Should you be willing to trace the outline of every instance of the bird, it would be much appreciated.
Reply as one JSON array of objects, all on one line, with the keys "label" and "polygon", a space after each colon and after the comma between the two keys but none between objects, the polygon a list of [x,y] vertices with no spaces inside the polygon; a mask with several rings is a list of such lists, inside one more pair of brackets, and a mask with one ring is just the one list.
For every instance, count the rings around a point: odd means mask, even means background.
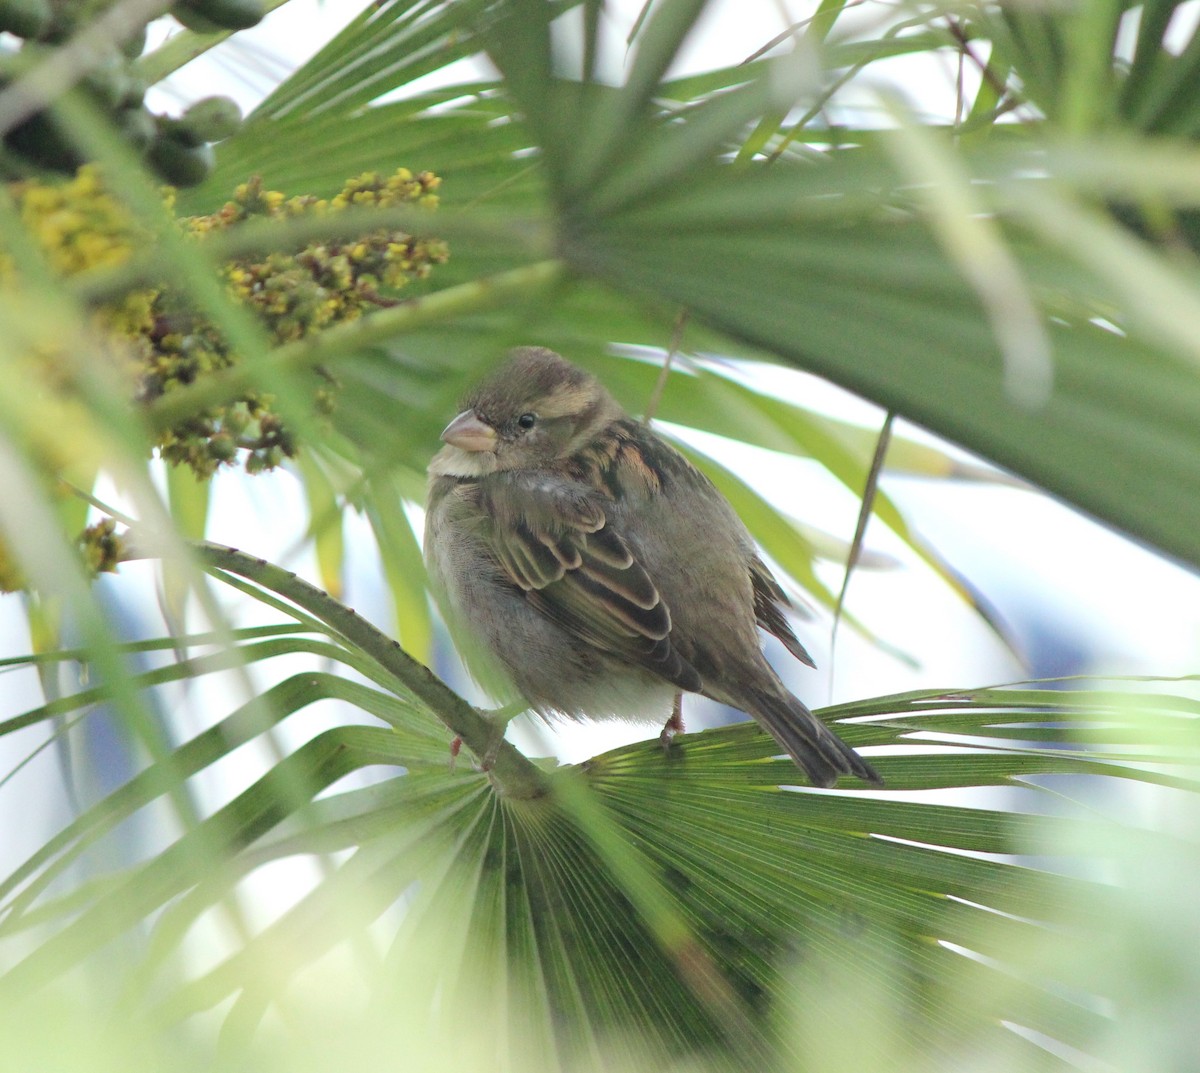
[{"label": "bird", "polygon": [[830,787],[844,774],[880,785],[877,772],[786,688],[763,654],[759,629],[777,637],[794,658],[815,666],[785,617],[789,601],[733,507],[706,476],[647,424],[629,416],[597,378],[545,347],[527,346],[511,350],[505,363],[471,390],[441,435],[443,445],[429,462],[424,551],[432,589],[474,677],[545,718],[664,720],[663,744],[682,728],[681,694],[698,693],[751,715],[817,786]]}]

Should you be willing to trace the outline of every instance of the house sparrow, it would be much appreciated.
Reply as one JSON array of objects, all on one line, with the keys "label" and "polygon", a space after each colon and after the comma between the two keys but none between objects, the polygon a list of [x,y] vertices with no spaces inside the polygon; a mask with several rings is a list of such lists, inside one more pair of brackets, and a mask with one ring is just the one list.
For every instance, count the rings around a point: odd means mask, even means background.
[{"label": "house sparrow", "polygon": [[479,649],[467,665],[490,664],[538,714],[601,718],[668,719],[662,736],[682,728],[678,707],[681,692],[697,692],[746,712],[762,725],[817,785],[830,786],[844,772],[878,784],[877,773],[786,689],[761,652],[756,625],[777,637],[798,660],[814,665],[785,619],[786,595],[757,554],[752,538],[721,493],[688,460],[645,425],[629,417],[596,379],[546,348],[525,347],[513,351],[509,363],[471,392],[440,438],[446,443],[430,462],[425,541],[426,562],[448,616]]}]

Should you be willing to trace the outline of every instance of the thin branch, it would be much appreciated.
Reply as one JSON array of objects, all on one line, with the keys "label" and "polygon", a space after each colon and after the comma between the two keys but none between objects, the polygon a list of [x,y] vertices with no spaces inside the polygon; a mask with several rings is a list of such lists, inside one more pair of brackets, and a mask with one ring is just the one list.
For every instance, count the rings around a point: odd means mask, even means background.
[{"label": "thin branch", "polygon": [[[337,637],[367,655],[419,700],[488,767],[488,774],[499,792],[509,797],[527,799],[542,796],[547,790],[542,772],[501,736],[504,731],[442,682],[430,670],[403,650],[400,644],[354,611],[292,572],[234,548],[209,542],[197,542],[190,546],[205,567],[241,576],[286,598],[318,619]],[[129,559],[146,558],[151,553],[135,547],[125,556]]]},{"label": "thin branch", "polygon": [[689,311],[686,307],[681,308],[674,323],[667,353],[655,385],[652,391],[643,419],[647,424],[652,420],[659,404],[668,379],[672,363],[681,346],[683,333],[690,315]]},{"label": "thin branch", "polygon": [[981,77],[993,90],[1001,101],[1011,95],[1010,88],[996,73],[990,63],[986,63],[971,49],[971,39],[964,30],[960,22],[952,17],[947,16],[946,23],[949,33],[959,47],[960,55],[970,59],[978,69]]},{"label": "thin branch", "polygon": [[865,483],[855,533],[849,550],[842,584],[835,606],[830,645],[831,650],[830,669],[836,664],[831,655],[836,646],[837,633],[849,584],[860,555],[867,526],[871,517],[879,480],[890,444],[895,415],[895,411],[888,411],[878,437],[874,453]]}]

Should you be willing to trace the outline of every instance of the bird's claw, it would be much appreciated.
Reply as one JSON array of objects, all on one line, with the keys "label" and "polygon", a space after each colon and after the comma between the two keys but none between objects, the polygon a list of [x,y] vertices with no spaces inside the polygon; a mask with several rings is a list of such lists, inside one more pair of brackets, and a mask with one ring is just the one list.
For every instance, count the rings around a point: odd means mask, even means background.
[{"label": "bird's claw", "polygon": [[675,735],[683,732],[685,728],[682,716],[682,695],[677,695],[675,699],[672,714],[665,723],[660,734],[660,743],[664,751],[669,750]]}]

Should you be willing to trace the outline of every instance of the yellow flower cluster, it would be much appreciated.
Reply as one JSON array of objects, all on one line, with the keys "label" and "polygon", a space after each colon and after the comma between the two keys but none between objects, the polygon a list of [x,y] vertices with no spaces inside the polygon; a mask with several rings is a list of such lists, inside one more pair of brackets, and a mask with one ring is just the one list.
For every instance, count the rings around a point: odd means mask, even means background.
[{"label": "yellow flower cluster", "polygon": [[[294,341],[378,307],[395,304],[394,293],[448,259],[446,244],[437,239],[419,239],[395,229],[379,229],[345,242],[310,243],[302,248],[233,260],[222,268],[230,294],[254,312],[277,343]],[[227,345],[219,328],[193,309],[187,296],[166,287],[134,291],[96,311],[99,328],[115,343],[114,350],[131,354],[133,394],[146,403],[242,360]],[[106,191],[96,168],[85,166],[72,178],[53,185],[36,181],[9,184],[9,191],[30,234],[44,250],[50,267],[64,276],[123,263],[146,238],[123,205]],[[201,412],[162,434],[156,448],[169,463],[187,465],[201,478],[241,459],[250,473],[272,468],[296,452],[296,442],[266,395],[250,393],[232,404]],[[198,241],[252,218],[283,219],[334,214],[352,207],[437,206],[438,176],[400,169],[388,176],[370,172],[352,179],[334,198],[288,197],[252,179],[239,186],[231,200],[214,214],[181,219],[180,228]],[[315,407],[326,414],[333,406],[335,382],[324,372],[313,386]],[[11,282],[18,270],[0,257],[0,280]]]},{"label": "yellow flower cluster", "polygon": [[[88,269],[114,266],[128,261],[139,233],[128,210],[106,192],[94,167],[84,166],[70,179],[56,183],[31,180],[12,183],[8,188],[26,229],[43,250],[50,267],[65,277]],[[11,276],[12,264],[4,265],[5,277]]]},{"label": "yellow flower cluster", "polygon": [[[336,323],[355,319],[370,309],[394,303],[391,293],[424,276],[449,256],[441,240],[417,239],[401,231],[380,229],[345,243],[312,243],[297,251],[280,251],[230,262],[224,269],[230,293],[254,311],[278,343],[295,341]],[[352,206],[385,207],[407,203],[433,209],[440,179],[429,171],[416,175],[401,168],[390,176],[368,173],[353,179],[332,199],[302,196],[287,198],[281,192],[265,190],[258,178],[239,185],[232,199],[216,213],[186,220],[188,232],[200,238],[255,218],[282,220],[332,214]],[[263,396],[247,395],[236,408],[224,408],[198,416],[163,439],[160,450],[169,461],[185,463],[203,477],[244,450],[245,466],[250,473],[273,467],[296,451],[295,441]],[[159,314],[168,330],[156,340],[156,352],[142,383],[143,397],[150,399],[235,361],[211,327],[160,300]],[[334,401],[329,377],[314,389],[317,408],[327,413]]]},{"label": "yellow flower cluster", "polygon": [[83,557],[85,566],[92,576],[105,572],[115,572],[127,546],[124,537],[116,532],[116,522],[110,518],[105,518],[86,528],[81,534],[78,541]]},{"label": "yellow flower cluster", "polygon": [[[242,261],[229,266],[228,277],[233,292],[244,301],[255,306],[281,341],[296,339],[335,322],[356,318],[369,307],[390,304],[380,290],[398,290],[414,279],[425,278],[434,265],[446,261],[446,245],[439,240],[420,240],[401,232],[381,229],[347,243],[313,244],[295,254],[273,254],[260,261]],[[415,175],[403,168],[389,176],[367,173],[349,181],[340,193],[328,201],[311,197],[284,198],[276,191],[263,191],[255,179],[239,187],[233,200],[220,213],[191,222],[194,230],[205,232],[227,226],[253,216],[276,218],[332,214],[350,207],[384,208],[409,202],[426,208],[436,207],[439,178],[430,171]]]},{"label": "yellow flower cluster", "polygon": [[[115,268],[129,260],[135,249],[146,244],[146,235],[124,204],[110,195],[95,168],[87,165],[68,178],[51,181],[32,179],[9,182],[4,190],[25,231],[42,256],[42,271],[65,278],[96,269]],[[115,299],[96,311],[97,336],[105,343],[93,349],[109,361],[109,373],[127,382],[130,393],[135,391],[138,374],[138,362],[127,360],[128,353],[145,350],[142,341],[151,331],[154,292],[139,290]],[[41,382],[55,391],[69,394],[76,370],[58,336],[56,325],[49,322],[24,338],[24,358],[30,380]],[[9,249],[0,249],[0,284],[6,291],[10,308],[20,309],[24,290],[33,276],[30,268]]]},{"label": "yellow flower cluster", "polygon": [[[76,539],[84,567],[90,577],[94,578],[104,572],[115,572],[127,549],[128,545],[124,535],[117,533],[115,520],[105,518],[85,528]],[[0,541],[0,595],[24,590],[30,587],[26,575],[4,541]]]}]

